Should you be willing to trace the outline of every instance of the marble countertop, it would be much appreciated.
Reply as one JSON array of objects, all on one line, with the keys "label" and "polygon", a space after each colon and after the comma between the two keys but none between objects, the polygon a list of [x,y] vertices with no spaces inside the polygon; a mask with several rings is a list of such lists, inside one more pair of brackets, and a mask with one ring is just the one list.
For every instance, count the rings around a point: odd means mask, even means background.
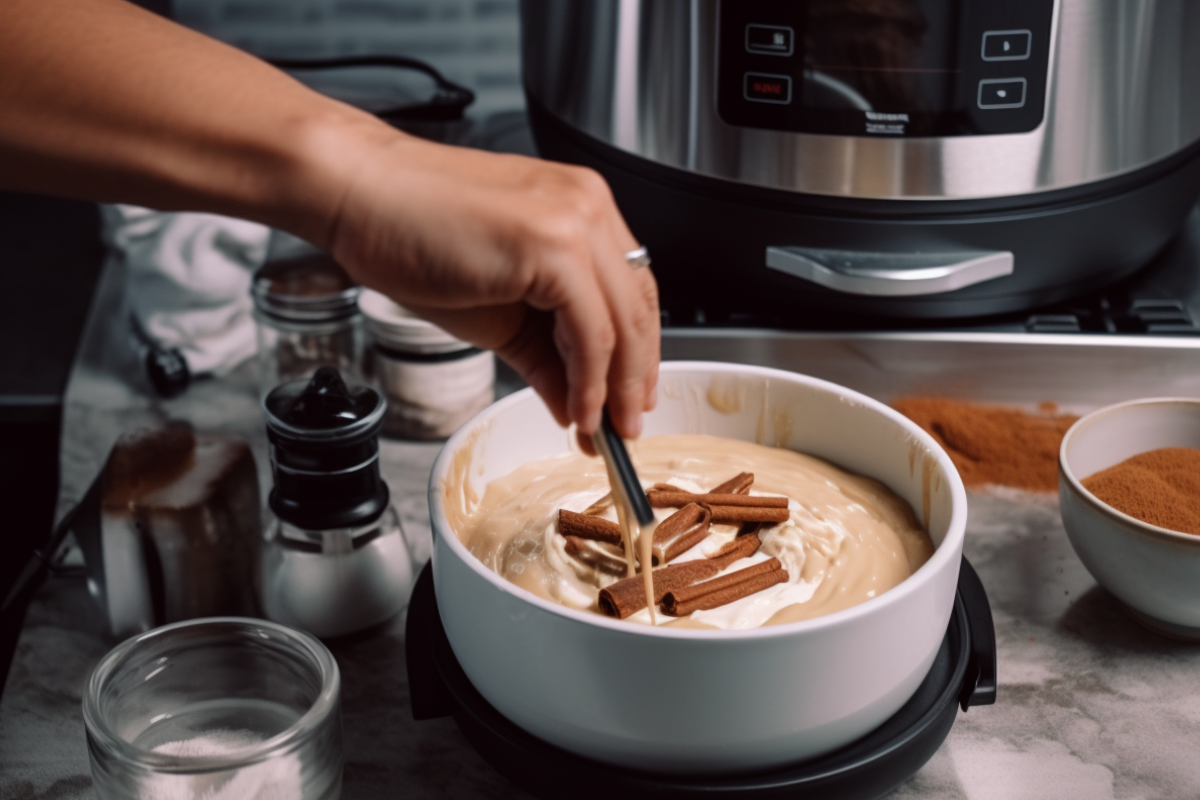
[{"label": "marble countertop", "polygon": [[[960,713],[947,741],[927,765],[891,795],[891,800],[914,798],[987,800],[1145,798],[1194,798],[1200,796],[1200,689],[1200,647],[1164,639],[1139,627],[1116,600],[1098,587],[1072,552],[1061,524],[1055,496],[997,490],[972,494],[965,550],[988,590],[997,629],[1000,683],[997,704]],[[100,619],[80,578],[51,578],[32,602],[0,706],[0,798],[92,798],[81,705],[82,688],[91,667],[116,641],[102,633]],[[402,618],[374,636],[333,646],[344,677],[345,798],[512,798],[528,796],[493,771],[471,748],[450,719],[416,722],[410,718]],[[162,402],[120,377],[132,369],[99,319],[95,320],[72,382],[64,431],[62,510],[80,498],[119,432],[169,418],[190,419],[198,428],[239,433],[253,441],[264,485],[269,485],[253,371],[248,366],[223,379],[197,382],[183,398]],[[424,486],[439,444],[384,441],[381,461],[404,525],[422,560],[429,555],[429,530]],[[97,307],[114,302],[116,276],[109,274]]]}]

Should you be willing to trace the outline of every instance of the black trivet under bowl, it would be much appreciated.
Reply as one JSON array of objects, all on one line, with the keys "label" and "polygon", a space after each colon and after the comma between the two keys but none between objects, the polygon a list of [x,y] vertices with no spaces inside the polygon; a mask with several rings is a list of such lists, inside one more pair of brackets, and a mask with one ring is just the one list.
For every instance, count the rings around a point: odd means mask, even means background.
[{"label": "black trivet under bowl", "polygon": [[413,716],[417,721],[452,715],[471,745],[502,775],[539,798],[654,798],[658,800],[691,800],[695,798],[802,798],[809,800],[874,800],[894,788],[923,766],[946,738],[960,708],[996,702],[996,650],[992,616],[985,592],[973,567],[963,558],[955,604],[948,630],[929,673],[914,695],[892,718],[864,737],[832,753],[785,767],[725,777],[654,774],[612,766],[575,755],[534,737],[501,715],[474,689],[451,650],[438,614],[431,569],[427,566],[418,579],[409,608],[406,637],[406,655]]}]

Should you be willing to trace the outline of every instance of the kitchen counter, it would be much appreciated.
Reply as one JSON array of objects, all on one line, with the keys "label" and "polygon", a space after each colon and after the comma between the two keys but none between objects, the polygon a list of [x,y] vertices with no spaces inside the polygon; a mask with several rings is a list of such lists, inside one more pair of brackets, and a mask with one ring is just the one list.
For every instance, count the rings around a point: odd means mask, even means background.
[{"label": "kitchen counter", "polygon": [[[966,551],[988,590],[996,623],[1000,682],[997,705],[961,712],[948,740],[924,768],[889,797],[940,800],[1179,798],[1200,796],[1200,758],[1195,757],[1200,723],[1200,646],[1169,641],[1142,629],[1094,582],[1072,552],[1059,519],[1056,497],[997,490],[971,494]],[[0,798],[84,798],[92,796],[80,704],[84,683],[92,666],[116,641],[100,633],[100,621],[80,578],[55,577],[41,589],[30,608],[0,707]],[[410,718],[402,618],[374,636],[333,645],[344,678],[345,799],[409,797],[502,798],[527,796],[496,774],[470,747],[449,718],[417,723]],[[119,432],[169,418],[190,419],[198,428],[235,432],[252,439],[265,487],[269,474],[251,364],[224,379],[197,382],[182,398],[162,402],[118,375],[133,374],[104,321],[115,317],[117,270],[111,270],[93,313],[92,331],[71,382],[63,441],[63,483],[60,514],[82,495]],[[423,561],[431,544],[424,486],[439,444],[384,441],[381,461],[404,525]]]}]

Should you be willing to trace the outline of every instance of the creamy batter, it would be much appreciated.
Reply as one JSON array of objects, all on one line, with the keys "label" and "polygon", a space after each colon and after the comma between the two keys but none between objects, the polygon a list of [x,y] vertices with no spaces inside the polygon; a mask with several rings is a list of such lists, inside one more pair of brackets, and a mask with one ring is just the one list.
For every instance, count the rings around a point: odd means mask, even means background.
[{"label": "creamy batter", "polygon": [[[716,609],[698,611],[679,619],[657,614],[658,625],[742,629],[814,618],[864,602],[899,584],[929,559],[935,547],[907,504],[879,482],[849,473],[821,460],[784,449],[704,435],[682,434],[649,438],[630,443],[630,451],[644,487],[663,482],[700,494],[744,471],[755,474],[751,495],[783,495],[789,498],[789,521],[759,530],[762,546],[754,555],[734,562],[725,572],[733,572],[773,557],[779,559],[789,576],[786,582]],[[555,528],[559,509],[583,512],[598,503],[607,519],[616,520],[603,461],[577,453],[568,453],[522,466],[509,475],[489,483],[482,498],[450,517],[463,544],[489,568],[533,594],[575,609],[596,611],[599,591],[619,578],[585,565],[565,553],[565,541]],[[670,563],[705,558],[736,537],[736,525],[712,525],[712,535]],[[650,624],[649,610],[641,610],[628,620]],[[675,512],[673,508],[654,509],[660,521]]]}]

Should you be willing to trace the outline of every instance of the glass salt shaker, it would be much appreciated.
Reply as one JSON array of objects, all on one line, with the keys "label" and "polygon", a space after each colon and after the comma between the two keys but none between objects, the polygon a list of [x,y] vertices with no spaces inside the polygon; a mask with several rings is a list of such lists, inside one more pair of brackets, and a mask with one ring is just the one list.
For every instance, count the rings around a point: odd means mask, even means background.
[{"label": "glass salt shaker", "polygon": [[267,523],[263,589],[267,617],[325,639],[368,629],[389,619],[403,608],[411,591],[414,571],[408,542],[379,471],[378,439],[386,404],[378,392],[364,386],[348,386],[336,369],[322,366],[310,379],[286,383],[271,391],[264,401],[274,483],[269,500],[271,515]]},{"label": "glass salt shaker", "polygon": [[361,289],[328,254],[314,253],[264,264],[255,274],[251,290],[254,302],[257,328],[261,391],[264,395],[278,384],[309,377],[321,366],[332,366],[354,383],[362,382],[363,337],[357,300]]}]

